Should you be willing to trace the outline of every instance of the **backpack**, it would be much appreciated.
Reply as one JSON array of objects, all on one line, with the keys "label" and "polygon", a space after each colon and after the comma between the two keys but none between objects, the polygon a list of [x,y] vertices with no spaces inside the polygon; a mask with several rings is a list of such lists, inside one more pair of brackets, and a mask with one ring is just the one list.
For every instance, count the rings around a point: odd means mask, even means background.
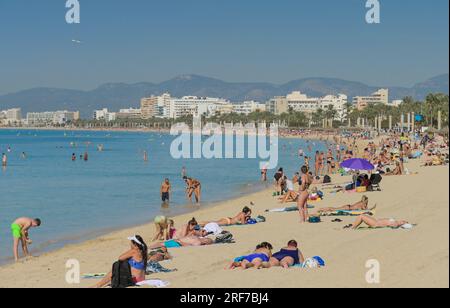
[{"label": "backpack", "polygon": [[126,288],[135,285],[132,278],[131,272],[131,268],[128,262],[124,261],[118,261],[113,264],[112,271],[111,287],[114,288]]},{"label": "backpack", "polygon": [[323,183],[326,184],[331,183],[331,177],[327,175],[325,175],[323,179]]}]

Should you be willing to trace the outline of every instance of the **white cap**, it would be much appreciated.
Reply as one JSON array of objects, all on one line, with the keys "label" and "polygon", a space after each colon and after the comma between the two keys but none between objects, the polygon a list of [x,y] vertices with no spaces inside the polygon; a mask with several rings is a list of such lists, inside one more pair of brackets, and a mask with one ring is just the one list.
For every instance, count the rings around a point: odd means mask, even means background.
[{"label": "white cap", "polygon": [[133,241],[138,244],[142,246],[143,246],[143,243],[136,238],[136,235],[135,235],[131,237],[126,238],[129,239],[127,240]]}]

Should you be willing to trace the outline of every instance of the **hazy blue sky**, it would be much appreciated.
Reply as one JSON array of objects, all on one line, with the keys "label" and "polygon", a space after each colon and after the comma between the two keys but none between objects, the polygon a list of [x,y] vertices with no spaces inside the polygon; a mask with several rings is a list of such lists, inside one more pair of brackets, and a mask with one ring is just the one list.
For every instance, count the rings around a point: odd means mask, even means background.
[{"label": "hazy blue sky", "polygon": [[[0,94],[38,86],[90,89],[107,82],[159,82],[181,74],[199,74],[231,81],[265,81],[279,83],[303,77],[335,77],[364,82],[373,85],[393,85],[408,86],[436,75],[449,72],[449,0],[381,0],[381,25],[370,25],[365,22],[365,0],[88,0],[81,0],[81,25],[68,25],[65,21],[65,0],[0,0]],[[82,40],[82,44],[73,44],[72,39]]]}]

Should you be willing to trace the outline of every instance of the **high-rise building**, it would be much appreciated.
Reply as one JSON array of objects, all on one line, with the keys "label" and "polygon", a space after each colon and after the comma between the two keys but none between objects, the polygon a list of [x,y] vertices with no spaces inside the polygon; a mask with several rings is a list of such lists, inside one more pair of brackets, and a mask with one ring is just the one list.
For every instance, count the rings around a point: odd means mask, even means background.
[{"label": "high-rise building", "polygon": [[266,111],[270,112],[276,115],[280,115],[289,111],[288,101],[286,97],[282,96],[277,96],[270,100],[266,103]]},{"label": "high-rise building", "polygon": [[389,103],[389,90],[387,89],[379,89],[379,90],[373,93],[369,96],[357,96],[353,98],[353,103],[359,111],[363,110],[368,106],[372,104],[381,104],[388,105]]}]

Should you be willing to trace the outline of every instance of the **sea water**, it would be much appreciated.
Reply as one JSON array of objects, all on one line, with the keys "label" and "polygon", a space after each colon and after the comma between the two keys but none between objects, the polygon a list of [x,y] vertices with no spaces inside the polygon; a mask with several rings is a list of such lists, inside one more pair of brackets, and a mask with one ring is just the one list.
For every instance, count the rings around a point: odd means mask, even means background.
[{"label": "sea water", "polygon": [[[269,171],[267,185],[260,184],[259,159],[173,159],[170,154],[170,144],[175,137],[167,134],[130,132],[30,130],[0,130],[0,152],[8,155],[8,166],[0,171],[0,263],[11,262],[12,246],[11,223],[18,217],[24,216],[42,219],[42,227],[30,230],[30,237],[34,240],[30,250],[36,254],[62,247],[67,244],[79,242],[117,229],[150,222],[157,215],[173,216],[256,191],[271,185],[274,171]],[[295,139],[282,139],[279,143],[279,166],[284,167],[286,174],[292,176],[304,162],[297,153],[300,148],[312,156],[306,141]],[[200,207],[187,201],[185,195],[185,184],[181,177],[184,166],[188,176],[201,180],[202,186],[202,203]],[[160,197],[160,186],[165,177],[171,180],[173,194],[169,207],[163,206]],[[326,150],[325,143],[311,143],[313,150]],[[248,204],[235,204],[237,212]],[[86,151],[89,155],[87,162],[80,158]],[[148,151],[148,162],[143,161],[144,151]],[[98,151],[98,145],[103,145],[103,151]],[[72,154],[76,155],[76,161],[72,161]],[[175,222],[179,225],[186,222]]]}]

